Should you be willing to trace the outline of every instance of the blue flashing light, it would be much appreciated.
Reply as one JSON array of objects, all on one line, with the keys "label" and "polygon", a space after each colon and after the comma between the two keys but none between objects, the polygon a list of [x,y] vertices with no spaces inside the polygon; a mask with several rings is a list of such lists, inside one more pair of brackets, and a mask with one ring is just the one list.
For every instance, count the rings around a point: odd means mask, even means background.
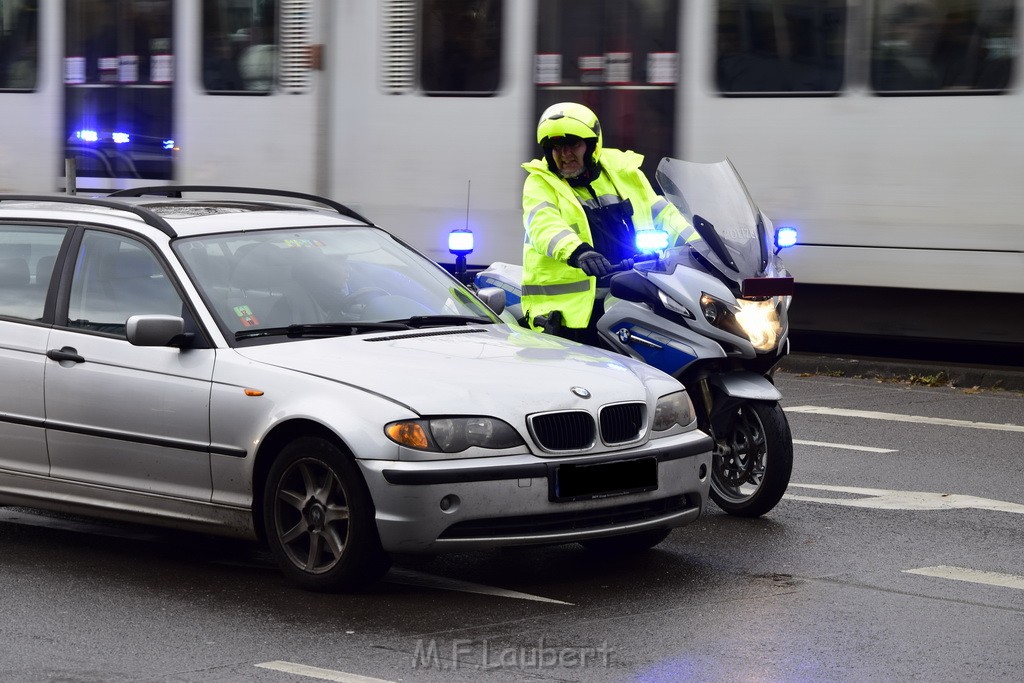
[{"label": "blue flashing light", "polygon": [[76,131],[75,136],[76,138],[85,142],[97,142],[99,138],[97,131],[85,129],[86,130],[82,130]]},{"label": "blue flashing light", "polygon": [[162,140],[163,149],[168,150],[173,150],[175,144],[173,139]]},{"label": "blue flashing light", "polygon": [[635,245],[638,251],[642,253],[651,253],[667,249],[669,244],[669,236],[667,232],[662,230],[640,230],[635,233]]},{"label": "blue flashing light", "polygon": [[775,232],[775,243],[777,248],[781,249],[793,246],[797,243],[798,238],[798,234],[796,229],[792,227],[778,227]]},{"label": "blue flashing light", "polygon": [[458,256],[465,256],[473,252],[474,248],[474,237],[472,231],[463,228],[450,231],[448,239],[448,248],[451,253]]},{"label": "blue flashing light", "polygon": [[124,144],[130,142],[130,134],[123,132],[111,132],[111,137],[114,143],[119,144]]}]

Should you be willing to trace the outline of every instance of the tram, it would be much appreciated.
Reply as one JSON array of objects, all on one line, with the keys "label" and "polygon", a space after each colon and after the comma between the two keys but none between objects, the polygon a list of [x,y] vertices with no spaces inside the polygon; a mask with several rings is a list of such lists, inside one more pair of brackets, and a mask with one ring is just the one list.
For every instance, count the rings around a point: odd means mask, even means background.
[{"label": "tram", "polygon": [[468,227],[477,235],[470,263],[520,262],[523,236],[520,201],[523,162],[539,154],[534,136],[538,113],[554,101],[575,100],[591,106],[601,118],[606,145],[644,153],[649,176],[664,155],[698,161],[732,160],[767,216],[800,229],[801,241],[785,258],[798,283],[792,314],[794,329],[1024,345],[1024,109],[1019,60],[1024,17],[1019,0],[297,0],[1,0],[0,10],[0,191],[97,193],[163,183],[261,186],[320,194],[344,202],[441,262],[450,262],[448,231]]}]

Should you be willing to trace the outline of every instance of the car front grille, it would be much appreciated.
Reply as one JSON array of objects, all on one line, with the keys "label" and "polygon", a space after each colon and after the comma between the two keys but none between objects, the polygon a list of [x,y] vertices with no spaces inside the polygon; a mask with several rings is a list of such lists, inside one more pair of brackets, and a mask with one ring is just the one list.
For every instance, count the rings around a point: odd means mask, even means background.
[{"label": "car front grille", "polygon": [[[528,420],[531,433],[540,447],[549,452],[578,452],[591,448],[597,442],[598,430],[592,415],[585,411],[560,411],[529,416]],[[646,419],[646,404],[636,402],[604,406],[599,413],[600,437],[605,444],[612,445],[635,441],[643,435]]]},{"label": "car front grille", "polygon": [[645,424],[645,403],[625,403],[606,406],[600,411],[600,425],[602,440],[609,445],[629,442],[637,440],[642,436]]},{"label": "car front grille", "polygon": [[596,437],[596,430],[593,417],[585,411],[563,411],[565,412],[547,413],[530,416],[529,422],[534,438],[541,447],[549,451],[576,451],[588,449],[594,445]]}]

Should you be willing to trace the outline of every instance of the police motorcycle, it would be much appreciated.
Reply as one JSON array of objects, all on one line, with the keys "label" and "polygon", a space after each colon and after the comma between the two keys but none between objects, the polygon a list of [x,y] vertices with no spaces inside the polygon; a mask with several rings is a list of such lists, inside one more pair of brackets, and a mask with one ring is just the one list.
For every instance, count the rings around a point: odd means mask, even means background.
[{"label": "police motorcycle", "polygon": [[[602,342],[613,350],[645,362],[676,377],[684,384],[697,412],[699,426],[715,439],[710,496],[727,514],[756,518],[770,511],[784,495],[790,479],[793,457],[792,435],[780,403],[781,395],[771,379],[775,366],[789,351],[788,314],[795,282],[778,257],[781,249],[796,243],[796,232],[791,227],[774,230],[771,221],[758,209],[731,162],[699,163],[665,158],[655,174],[665,197],[693,224],[701,239],[670,248],[667,234],[653,229],[635,232],[638,257],[621,262],[610,279],[604,314],[595,323]],[[506,303],[504,315],[525,324],[519,305],[522,267],[497,262],[476,275],[474,285],[491,300],[501,299],[493,288],[502,289]]]}]

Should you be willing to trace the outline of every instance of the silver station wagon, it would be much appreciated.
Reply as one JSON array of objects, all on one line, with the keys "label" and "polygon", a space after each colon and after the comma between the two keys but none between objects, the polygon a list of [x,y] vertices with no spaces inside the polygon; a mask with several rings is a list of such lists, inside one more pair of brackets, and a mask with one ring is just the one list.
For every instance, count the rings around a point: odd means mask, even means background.
[{"label": "silver station wagon", "polygon": [[506,324],[497,291],[472,292],[438,265],[341,204],[312,195],[241,188],[174,186],[121,191],[105,197],[0,195],[0,503],[265,541],[288,579],[313,590],[350,589],[381,578],[392,554],[575,542],[597,551],[624,552],[652,548],[677,527],[697,519],[708,496],[711,440],[696,427],[690,402],[678,381],[639,362]]}]

